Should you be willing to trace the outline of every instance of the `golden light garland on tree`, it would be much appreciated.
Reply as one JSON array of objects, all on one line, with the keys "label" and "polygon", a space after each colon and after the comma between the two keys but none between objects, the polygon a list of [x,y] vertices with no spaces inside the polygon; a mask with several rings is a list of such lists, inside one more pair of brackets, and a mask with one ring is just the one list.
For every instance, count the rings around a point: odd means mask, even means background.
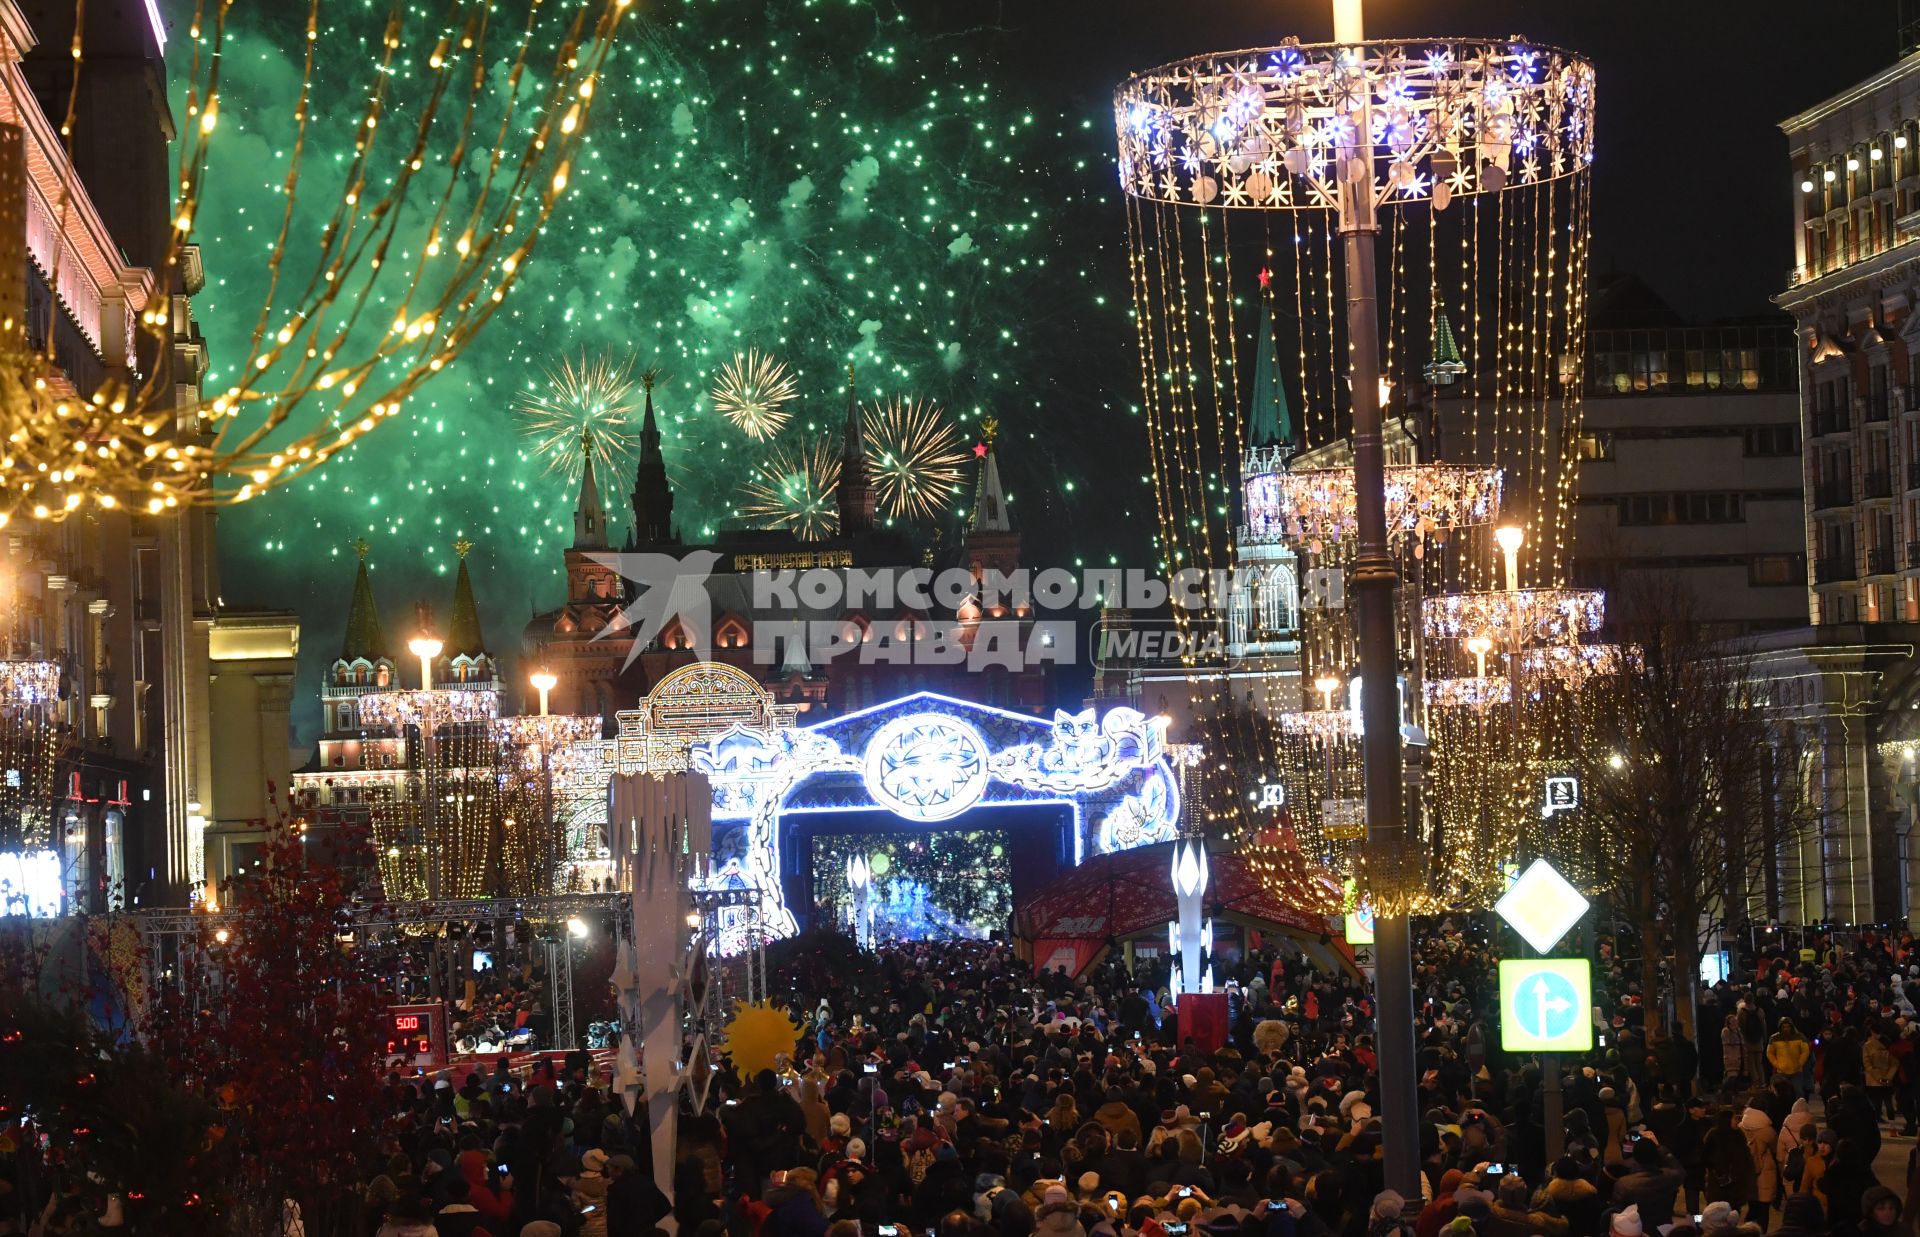
[{"label": "golden light garland on tree", "polygon": [[[304,475],[403,410],[411,394],[460,355],[503,302],[564,195],[595,99],[594,88],[630,0],[586,0],[530,7],[525,24],[496,39],[490,5],[461,9],[454,25],[434,25],[403,2],[388,8],[376,71],[353,115],[322,116],[314,105],[315,65],[327,53],[321,0],[308,0],[303,76],[293,110],[297,126],[281,189],[285,202],[266,261],[271,281],[236,382],[197,407],[176,407],[176,377],[166,364],[108,377],[88,398],[76,395],[56,373],[52,330],[38,355],[10,332],[0,342],[0,524],[20,512],[51,521],[91,507],[163,511],[181,506],[238,503]],[[158,287],[174,286],[191,242],[224,99],[220,74],[231,4],[201,0],[187,31],[192,46],[171,241]],[[345,192],[332,202],[316,239],[294,224],[305,158],[335,126],[343,131]],[[151,294],[139,310],[129,357],[164,355],[171,343],[169,298]],[[392,81],[402,71],[429,76],[424,98],[399,109]],[[86,71],[78,28],[73,41],[76,95]],[[31,98],[13,97],[15,116],[37,106]],[[62,137],[73,142],[71,107]],[[62,292],[57,263],[49,284]],[[70,176],[65,191],[84,193]]]}]

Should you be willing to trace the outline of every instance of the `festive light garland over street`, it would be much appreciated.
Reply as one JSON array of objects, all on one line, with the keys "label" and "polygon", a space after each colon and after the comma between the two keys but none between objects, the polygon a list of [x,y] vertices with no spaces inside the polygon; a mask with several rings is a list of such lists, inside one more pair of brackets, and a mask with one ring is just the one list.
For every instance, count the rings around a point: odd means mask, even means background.
[{"label": "festive light garland over street", "polygon": [[[176,376],[164,365],[128,377],[113,371],[87,400],[51,381],[57,333],[48,329],[38,357],[12,332],[0,340],[0,430],[10,449],[0,460],[0,521],[19,513],[53,521],[86,507],[165,511],[181,505],[241,503],[315,469],[402,409],[419,386],[460,355],[503,302],[563,197],[593,104],[596,83],[629,0],[588,0],[563,6],[554,26],[531,19],[502,46],[482,9],[451,26],[395,5],[383,23],[369,83],[337,95],[317,78],[316,65],[334,59],[322,42],[322,0],[309,0],[289,151],[269,164],[280,177],[260,299],[241,310],[253,326],[245,347],[234,350],[230,380],[199,407],[175,408]],[[228,95],[229,4],[197,7],[185,39],[184,112],[171,240],[159,285],[173,287],[196,229],[216,150],[229,150],[219,124],[223,103],[242,115],[262,101]],[[150,299],[139,310],[131,356],[150,355],[173,344],[170,299]],[[324,174],[344,179],[338,196],[302,180],[331,135],[341,142]],[[84,9],[73,38],[75,93],[86,75]],[[417,97],[392,87],[401,73],[417,79]],[[403,219],[422,225],[419,235],[400,235]],[[35,102],[11,98],[16,116]],[[285,111],[285,82],[274,101]],[[57,261],[49,280],[62,289]]]}]

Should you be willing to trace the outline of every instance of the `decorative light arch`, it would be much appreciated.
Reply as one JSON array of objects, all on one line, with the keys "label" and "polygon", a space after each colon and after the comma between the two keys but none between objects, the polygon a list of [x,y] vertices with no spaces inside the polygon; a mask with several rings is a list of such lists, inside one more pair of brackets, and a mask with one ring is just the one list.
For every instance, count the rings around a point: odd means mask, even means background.
[{"label": "decorative light arch", "polygon": [[[758,890],[762,925],[775,936],[793,934],[798,924],[785,903],[780,847],[785,817],[806,814],[875,811],[934,826],[958,818],[974,808],[1053,805],[1070,809],[1075,865],[1090,856],[1171,840],[1177,833],[1181,796],[1164,737],[1167,720],[1118,706],[1097,717],[1094,710],[1056,712],[1052,721],[925,691],[807,727],[774,728],[737,723],[689,751],[688,768],[709,778],[713,797],[714,863],[700,885],[707,890]],[[723,912],[718,942],[723,953],[731,946],[728,912],[744,922],[748,911],[739,906]]]}]

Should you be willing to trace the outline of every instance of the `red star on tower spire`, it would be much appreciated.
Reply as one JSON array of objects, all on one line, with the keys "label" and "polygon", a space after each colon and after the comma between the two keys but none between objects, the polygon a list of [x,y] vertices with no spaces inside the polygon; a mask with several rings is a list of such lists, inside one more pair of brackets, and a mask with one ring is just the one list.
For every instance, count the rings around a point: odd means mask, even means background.
[{"label": "red star on tower spire", "polygon": [[1264,268],[1258,273],[1258,278],[1260,286],[1263,290],[1271,288],[1272,278],[1272,274],[1270,269]]}]

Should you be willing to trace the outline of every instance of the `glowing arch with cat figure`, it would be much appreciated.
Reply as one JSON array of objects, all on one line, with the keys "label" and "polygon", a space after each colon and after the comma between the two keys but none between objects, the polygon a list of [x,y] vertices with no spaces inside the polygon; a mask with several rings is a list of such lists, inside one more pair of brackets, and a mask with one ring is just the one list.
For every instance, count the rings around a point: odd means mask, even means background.
[{"label": "glowing arch with cat figure", "polygon": [[759,890],[762,922],[778,936],[794,933],[808,904],[814,839],[872,835],[888,846],[926,848],[965,830],[1035,839],[1058,830],[1060,863],[1081,864],[1087,857],[1170,840],[1177,836],[1181,802],[1165,739],[1167,720],[1129,708],[1056,710],[1051,720],[925,691],[775,736],[739,725],[690,751],[691,767],[709,778],[713,792],[714,851],[708,871],[729,888]]}]

